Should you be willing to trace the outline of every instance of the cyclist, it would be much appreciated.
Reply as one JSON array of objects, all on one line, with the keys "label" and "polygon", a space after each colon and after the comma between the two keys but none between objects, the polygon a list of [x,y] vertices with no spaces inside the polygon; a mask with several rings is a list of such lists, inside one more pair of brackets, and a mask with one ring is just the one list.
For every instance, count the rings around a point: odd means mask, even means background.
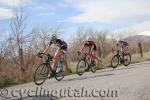
[{"label": "cyclist", "polygon": [[93,41],[91,37],[88,36],[84,42],[84,43],[81,49],[80,50],[79,52],[78,50],[78,55],[80,55],[84,48],[89,48],[90,64],[93,60],[94,58],[95,60],[96,54],[96,45],[94,41]]},{"label": "cyclist", "polygon": [[117,49],[118,47],[120,51],[124,53],[127,53],[128,51],[128,42],[124,40],[119,40],[117,44]]},{"label": "cyclist", "polygon": [[[45,54],[48,52],[52,44],[54,44],[58,47],[51,62],[50,64],[53,70],[54,70],[54,66],[55,66],[57,60],[61,54],[65,54],[67,51],[67,44],[64,40],[58,39],[56,34],[52,34],[51,39],[49,44],[43,52]],[[40,56],[41,54],[42,53],[37,54]]]}]

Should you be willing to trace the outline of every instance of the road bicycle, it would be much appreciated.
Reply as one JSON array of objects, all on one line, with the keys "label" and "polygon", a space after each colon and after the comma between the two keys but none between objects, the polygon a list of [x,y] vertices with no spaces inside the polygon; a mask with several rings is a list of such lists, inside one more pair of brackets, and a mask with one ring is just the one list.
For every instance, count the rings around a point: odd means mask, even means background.
[{"label": "road bicycle", "polygon": [[83,58],[80,59],[77,65],[76,71],[79,76],[84,75],[82,74],[86,71],[90,71],[89,70],[94,73],[96,72],[99,66],[99,59],[97,57],[90,63],[89,57],[90,57],[88,53],[84,53],[84,54]]},{"label": "road bicycle", "polygon": [[123,64],[124,66],[128,66],[131,62],[131,57],[130,53],[126,53],[122,52],[119,50],[117,50],[117,54],[114,55],[111,61],[111,64],[112,68],[116,68],[119,64]]},{"label": "road bicycle", "polygon": [[60,81],[64,78],[65,74],[65,69],[67,64],[66,63],[64,60],[64,54],[60,55],[55,65],[54,69],[54,71],[50,65],[50,61],[51,62],[53,57],[49,54],[46,55],[44,54],[42,53],[39,54],[42,55],[43,55],[43,56],[39,56],[40,58],[44,58],[43,57],[45,55],[45,58],[43,62],[43,63],[40,64],[35,71],[34,77],[34,81],[36,85],[40,85],[44,83],[47,78],[48,78],[50,79],[53,75],[57,81]]}]

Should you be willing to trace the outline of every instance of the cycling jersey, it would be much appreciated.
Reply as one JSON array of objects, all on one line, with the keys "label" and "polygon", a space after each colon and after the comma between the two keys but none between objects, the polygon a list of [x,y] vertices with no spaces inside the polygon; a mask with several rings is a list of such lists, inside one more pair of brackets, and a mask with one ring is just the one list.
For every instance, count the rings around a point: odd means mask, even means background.
[{"label": "cycling jersey", "polygon": [[92,46],[94,46],[93,50],[96,50],[96,43],[95,45],[94,41],[87,41],[84,43],[84,47],[86,47],[86,46],[90,48],[91,50]]},{"label": "cycling jersey", "polygon": [[[49,45],[54,44],[55,44],[63,50],[67,51],[67,43],[64,41],[60,39],[57,39],[54,41],[55,40],[51,40]],[[56,41],[56,42],[55,43],[55,41]]]}]

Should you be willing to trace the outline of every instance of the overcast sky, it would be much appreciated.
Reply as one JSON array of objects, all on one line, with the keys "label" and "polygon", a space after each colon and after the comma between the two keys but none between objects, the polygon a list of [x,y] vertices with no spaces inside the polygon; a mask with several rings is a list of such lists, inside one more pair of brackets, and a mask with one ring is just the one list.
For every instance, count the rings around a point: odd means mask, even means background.
[{"label": "overcast sky", "polygon": [[[95,28],[93,29],[99,30],[120,31],[128,29],[131,30],[135,30],[137,35],[138,34],[145,34],[150,35],[150,0],[23,0],[23,4],[24,6],[25,12],[28,16],[28,30],[36,25],[43,26],[54,26],[60,24],[64,24],[63,31],[67,37],[68,38],[73,35],[76,29],[81,26]],[[7,33],[10,29],[10,25],[11,15],[13,5],[18,6],[20,2],[20,0],[0,0],[0,34],[5,33]]]}]

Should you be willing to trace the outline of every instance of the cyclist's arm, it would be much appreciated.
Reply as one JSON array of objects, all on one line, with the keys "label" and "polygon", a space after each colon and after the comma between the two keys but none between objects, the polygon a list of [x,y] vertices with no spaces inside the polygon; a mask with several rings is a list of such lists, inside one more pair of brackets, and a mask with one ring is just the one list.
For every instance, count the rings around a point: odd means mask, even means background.
[{"label": "cyclist's arm", "polygon": [[50,48],[51,44],[49,44],[44,50],[43,52],[45,55]]},{"label": "cyclist's arm", "polygon": [[91,55],[94,48],[94,45],[92,45],[90,52]]},{"label": "cyclist's arm", "polygon": [[82,49],[81,47],[80,52],[82,52],[85,47],[85,44],[83,44]]},{"label": "cyclist's arm", "polygon": [[122,47],[120,46],[123,44],[118,43],[117,46],[117,51],[121,51]]}]

